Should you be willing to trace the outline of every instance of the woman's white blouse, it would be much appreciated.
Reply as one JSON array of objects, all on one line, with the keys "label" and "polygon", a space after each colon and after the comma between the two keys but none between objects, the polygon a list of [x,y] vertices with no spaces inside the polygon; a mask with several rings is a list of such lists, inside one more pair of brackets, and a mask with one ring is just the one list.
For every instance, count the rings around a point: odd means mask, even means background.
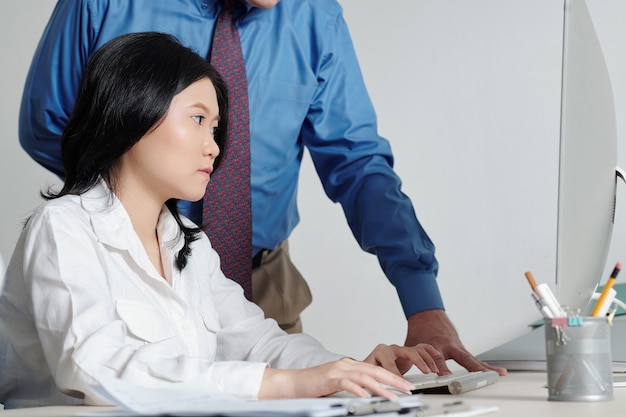
[{"label": "woman's white blouse", "polygon": [[244,298],[242,288],[222,274],[217,253],[212,249],[206,234],[194,242],[187,266],[180,272],[174,265],[174,256],[182,246],[182,234],[171,213],[164,207],[157,227],[163,261],[169,283],[153,267],[120,201],[102,184],[81,196],[67,196],[47,202],[34,213],[21,235],[8,267],[0,303],[0,398],[6,407],[60,403],[72,400],[58,391],[77,397],[84,395],[86,404],[102,403],[90,388],[102,374],[149,386],[155,386],[199,379],[227,393],[246,398],[256,398],[266,366],[281,368],[302,368],[332,361],[341,356],[327,351],[314,339],[304,334],[287,335],[271,320],[266,320],[258,307]]}]

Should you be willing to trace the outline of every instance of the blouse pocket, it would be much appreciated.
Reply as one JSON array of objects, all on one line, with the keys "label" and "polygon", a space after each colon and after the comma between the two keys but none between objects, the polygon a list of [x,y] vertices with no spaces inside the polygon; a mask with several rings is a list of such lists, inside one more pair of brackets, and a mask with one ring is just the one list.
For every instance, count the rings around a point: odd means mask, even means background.
[{"label": "blouse pocket", "polygon": [[203,323],[206,330],[212,333],[218,333],[221,328],[216,312],[210,312],[203,309],[199,311]]},{"label": "blouse pocket", "polygon": [[131,300],[116,300],[116,311],[118,315],[125,324],[129,332],[138,338],[148,342],[157,342],[175,337],[175,332],[171,327],[168,319],[156,309],[150,305]]}]

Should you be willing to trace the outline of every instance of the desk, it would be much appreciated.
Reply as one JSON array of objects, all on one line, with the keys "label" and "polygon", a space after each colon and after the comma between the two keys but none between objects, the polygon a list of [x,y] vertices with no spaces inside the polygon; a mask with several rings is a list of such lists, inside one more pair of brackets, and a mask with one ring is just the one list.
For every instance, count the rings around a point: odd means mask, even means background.
[{"label": "desk", "polygon": [[[498,382],[489,386],[452,397],[477,406],[497,406],[500,411],[486,415],[497,417],[503,416],[510,417],[533,417],[556,416],[581,417],[600,416],[616,416],[623,415],[626,408],[626,387],[614,387],[614,400],[602,402],[570,402],[548,401],[547,378],[545,372],[511,372],[506,376],[500,378]],[[433,399],[433,395],[424,396],[425,403]]]},{"label": "desk", "polygon": [[[548,393],[545,387],[547,379],[544,372],[512,372],[492,385],[457,396],[437,395],[424,395],[424,404],[440,404],[444,401],[451,400],[462,400],[472,405],[481,406],[499,406],[499,411],[486,415],[497,417],[532,417],[555,416],[581,417],[600,416],[614,416],[623,415],[626,408],[626,387],[618,387],[614,389],[614,400],[603,402],[556,402],[547,400]],[[0,411],[2,417],[20,416],[25,417],[71,417],[79,410],[95,411],[109,409],[104,407],[69,406],[67,407],[48,407]]]}]

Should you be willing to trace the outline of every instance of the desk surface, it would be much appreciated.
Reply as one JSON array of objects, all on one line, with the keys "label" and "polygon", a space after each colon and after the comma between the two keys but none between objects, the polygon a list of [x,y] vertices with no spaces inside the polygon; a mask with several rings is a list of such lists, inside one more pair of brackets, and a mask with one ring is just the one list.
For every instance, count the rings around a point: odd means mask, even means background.
[{"label": "desk surface", "polygon": [[[525,417],[561,416],[576,417],[603,416],[613,416],[622,415],[626,409],[626,387],[614,387],[614,400],[599,402],[574,402],[548,401],[547,378],[545,372],[510,372],[507,376],[503,377],[495,384],[454,397],[470,404],[478,406],[496,406],[500,409],[488,416]],[[430,401],[434,396],[430,395],[424,397],[424,402]]]},{"label": "desk surface", "polygon": [[[486,387],[456,396],[440,395],[424,395],[424,404],[440,404],[444,401],[453,400],[461,400],[475,406],[497,406],[499,410],[487,416],[494,416],[519,417],[566,416],[570,417],[609,416],[623,415],[626,405],[626,387],[615,387],[614,392],[614,400],[599,402],[559,402],[547,400],[546,375],[542,372],[511,372],[494,384]],[[79,411],[87,411],[108,410],[104,407],[69,406],[67,407],[48,407],[0,411],[2,417],[18,416],[29,417],[72,417]]]}]

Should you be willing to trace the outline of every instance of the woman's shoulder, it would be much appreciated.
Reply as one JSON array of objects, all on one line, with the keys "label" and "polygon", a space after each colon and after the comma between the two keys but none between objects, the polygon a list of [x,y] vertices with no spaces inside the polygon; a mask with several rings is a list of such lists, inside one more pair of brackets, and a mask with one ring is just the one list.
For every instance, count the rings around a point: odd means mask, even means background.
[{"label": "woman's shoulder", "polygon": [[81,223],[89,223],[89,215],[81,203],[81,197],[76,195],[66,195],[54,199],[45,201],[36,208],[26,222],[26,228],[42,227],[44,224],[49,225],[58,225],[64,227],[76,227]]},{"label": "woman's shoulder", "polygon": [[79,194],[67,194],[47,200],[38,207],[34,212],[33,217],[42,216],[56,216],[66,214],[71,218],[75,218],[76,216],[88,218],[91,214],[98,213],[106,215],[111,212],[116,210],[119,205],[119,201],[111,191],[101,182],[84,192]]},{"label": "woman's shoulder", "polygon": [[66,195],[64,196],[48,200],[40,204],[34,211],[31,218],[36,218],[46,216],[63,216],[63,214],[70,215],[84,211],[81,206],[80,201],[80,196],[72,195]]}]

